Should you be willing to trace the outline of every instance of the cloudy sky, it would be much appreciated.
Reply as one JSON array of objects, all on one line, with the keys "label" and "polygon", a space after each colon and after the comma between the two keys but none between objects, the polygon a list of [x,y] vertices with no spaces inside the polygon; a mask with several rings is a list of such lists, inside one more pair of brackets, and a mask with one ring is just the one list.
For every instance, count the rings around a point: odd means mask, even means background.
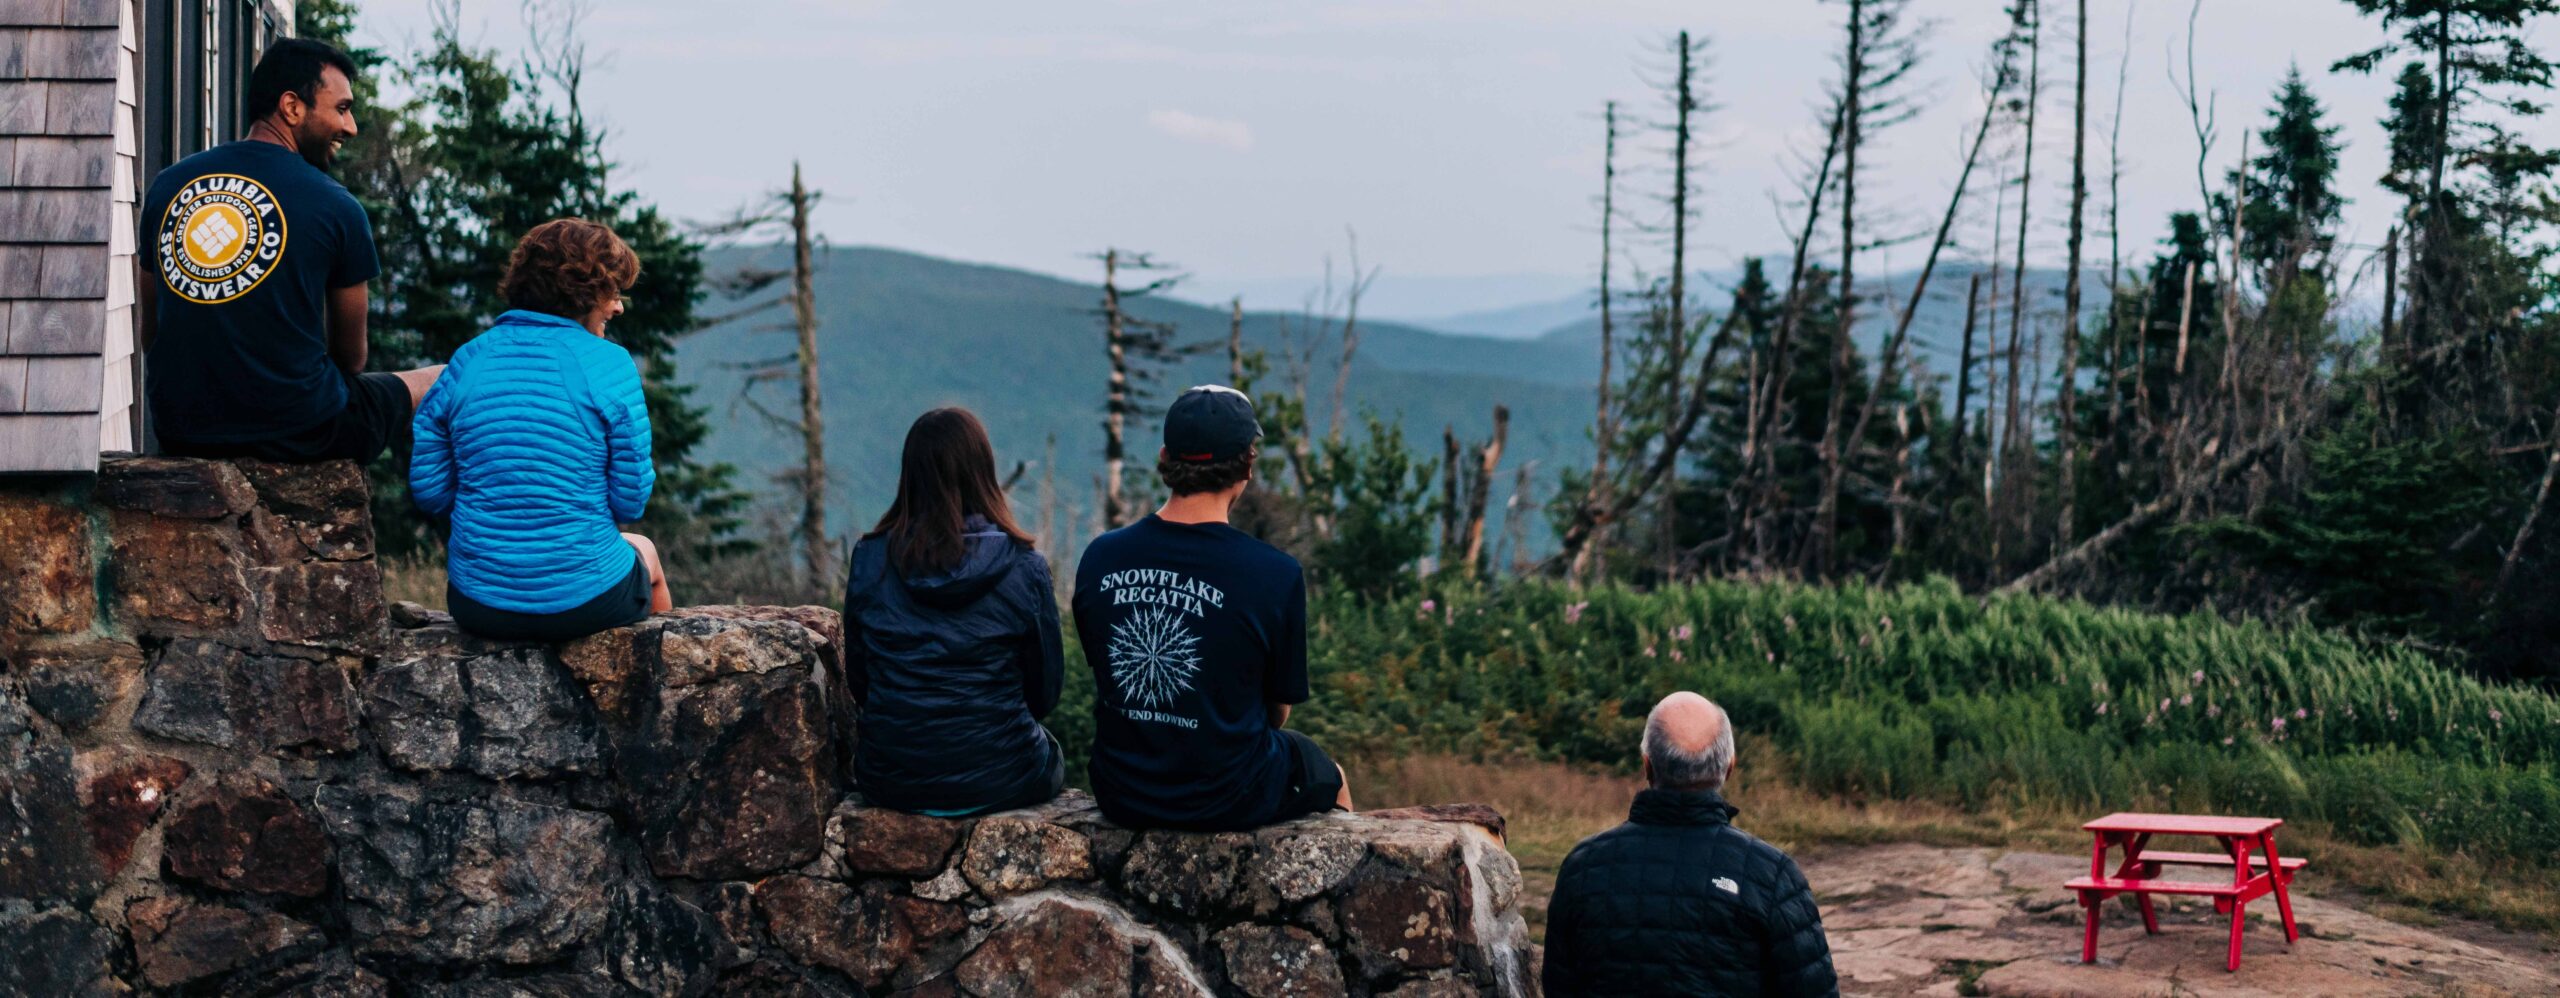
[{"label": "cloudy sky", "polygon": [[[587,94],[630,184],[681,216],[711,217],[785,180],[795,157],[829,197],[820,217],[831,238],[1085,277],[1084,255],[1107,245],[1150,250],[1193,271],[1195,295],[1247,291],[1266,301],[1311,278],[1356,227],[1364,261],[1385,268],[1374,298],[1383,313],[1423,314],[1544,299],[1567,293],[1594,273],[1603,100],[1658,119],[1648,82],[1668,72],[1667,37],[1685,28],[1707,40],[1704,198],[1695,235],[1702,269],[1786,244],[1775,197],[1814,136],[1814,108],[1830,78],[1840,4],[1815,0],[984,0],[968,3],[857,0],[600,0],[586,30],[599,63]],[[2344,0],[2202,0],[2195,57],[2203,87],[2218,99],[2221,164],[2237,159],[2240,131],[2257,127],[2288,63],[2300,62],[2343,130],[2351,235],[2371,243],[2387,227],[2379,127],[2385,81],[2328,73],[2328,64],[2380,37]],[[2093,156],[2104,158],[2120,60],[2126,59],[2123,207],[2127,250],[2156,240],[2166,212],[2194,204],[2196,142],[2169,70],[2182,60],[2191,0],[2091,0]],[[1913,232],[1936,216],[1978,103],[1977,69],[2001,23],[2000,0],[1913,0],[1913,14],[1935,24],[1914,92],[1923,113],[1888,134],[1867,165],[1881,180],[1861,197]],[[2037,251],[2059,259],[2068,180],[2069,66],[2064,48],[2048,53],[2046,118],[2036,179]],[[432,0],[363,0],[362,34],[390,49],[424,39]],[[466,37],[511,52],[524,40],[517,0],[461,0]],[[1649,136],[1623,150],[1634,215],[1660,215],[1639,197],[1661,155]],[[2057,42],[2074,30],[2068,1],[2047,0]],[[1891,252],[1864,266],[1916,265],[1917,248]]]}]

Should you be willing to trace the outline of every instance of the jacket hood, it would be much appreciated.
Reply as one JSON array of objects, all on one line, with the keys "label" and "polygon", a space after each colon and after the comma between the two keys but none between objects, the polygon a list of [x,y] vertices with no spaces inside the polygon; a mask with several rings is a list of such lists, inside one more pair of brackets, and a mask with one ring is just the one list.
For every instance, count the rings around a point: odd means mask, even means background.
[{"label": "jacket hood", "polygon": [[1726,802],[1716,791],[1682,791],[1647,789],[1637,794],[1630,813],[1630,822],[1649,825],[1697,825],[1728,824],[1739,809]]},{"label": "jacket hood", "polygon": [[948,570],[900,580],[907,591],[918,603],[941,609],[954,609],[968,605],[992,590],[1010,574],[1016,555],[1015,540],[980,517],[973,515],[966,520],[963,541],[966,552],[958,566]]}]

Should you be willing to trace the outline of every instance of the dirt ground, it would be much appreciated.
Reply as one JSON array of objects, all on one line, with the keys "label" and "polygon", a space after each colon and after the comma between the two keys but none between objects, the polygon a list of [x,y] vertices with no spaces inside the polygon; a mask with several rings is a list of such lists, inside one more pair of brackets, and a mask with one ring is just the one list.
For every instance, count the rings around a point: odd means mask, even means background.
[{"label": "dirt ground", "polygon": [[2292,893],[2302,940],[2287,946],[2272,897],[2249,904],[2242,966],[2237,973],[2224,970],[2228,922],[2203,898],[2160,901],[2161,934],[2146,937],[2130,901],[2111,901],[2105,910],[2097,964],[2080,964],[2082,910],[2060,884],[2087,871],[2087,857],[1993,849],[1884,845],[1814,852],[1799,858],[1822,906],[1844,994],[1887,996],[2001,995],[2005,996],[2560,995],[2560,959],[2551,940],[2448,919],[2426,928],[2395,922],[2298,889]]}]

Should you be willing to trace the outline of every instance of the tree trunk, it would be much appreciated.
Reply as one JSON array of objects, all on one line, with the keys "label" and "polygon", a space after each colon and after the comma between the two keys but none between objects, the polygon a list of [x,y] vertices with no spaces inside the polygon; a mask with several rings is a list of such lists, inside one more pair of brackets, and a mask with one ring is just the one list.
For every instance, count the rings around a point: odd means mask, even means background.
[{"label": "tree trunk", "polygon": [[1493,431],[1489,442],[1477,451],[1477,465],[1469,492],[1462,563],[1467,577],[1474,578],[1478,574],[1483,546],[1487,501],[1495,472],[1505,447],[1510,415],[1506,406],[1496,405],[1493,411]]},{"label": "tree trunk", "polygon": [[825,517],[827,475],[817,349],[817,318],[813,285],[813,263],[809,216],[815,197],[804,185],[800,167],[795,161],[790,199],[794,240],[794,266],[792,300],[797,335],[801,420],[804,454],[801,487],[803,503],[799,527],[807,578],[813,585],[827,579],[836,569],[827,535]]},{"label": "tree trunk", "polygon": [[1461,548],[1460,520],[1463,497],[1460,490],[1459,466],[1461,446],[1452,426],[1444,428],[1444,441],[1441,524],[1440,562],[1445,567],[1455,565],[1459,560]]},{"label": "tree trunk", "polygon": [[1982,273],[1977,270],[1969,279],[1967,308],[1960,353],[1954,432],[1950,445],[1950,465],[1953,472],[1961,477],[1966,463],[1965,445],[1970,433],[1969,410],[1974,363],[1978,313],[1981,295]]},{"label": "tree trunk", "polygon": [[[1600,509],[1609,499],[1611,451],[1614,445],[1615,421],[1611,407],[1614,349],[1613,298],[1612,294],[1615,155],[1617,136],[1615,101],[1604,104],[1604,182],[1602,198],[1601,253],[1598,302],[1600,313],[1600,370],[1597,389],[1598,400],[1594,434],[1596,456],[1584,502],[1587,508]],[[1596,553],[1606,545],[1605,537],[1577,552],[1569,564],[1568,579],[1577,588],[1587,581],[1597,562]]]},{"label": "tree trunk", "polygon": [[2025,592],[2044,586],[2066,572],[2088,564],[2136,532],[2267,454],[2281,444],[2286,434],[2275,429],[2248,446],[2225,456],[2209,473],[2184,486],[2172,490],[2136,508],[2128,516],[2040,566],[2002,586],[1996,591],[2004,595]]},{"label": "tree trunk", "polygon": [[2088,38],[2088,0],[2078,0],[2076,51],[2074,141],[2065,298],[2065,318],[2057,419],[2058,503],[2057,546],[2069,546],[2074,536],[2077,463],[2075,410],[2081,312],[2085,204],[2088,196],[2086,166]]},{"label": "tree trunk", "polygon": [[[1665,400],[1667,412],[1677,406],[1683,394],[1680,374],[1685,364],[1689,330],[1686,317],[1686,236],[1689,219],[1688,182],[1691,115],[1696,106],[1693,94],[1694,60],[1690,36],[1685,30],[1678,35],[1678,77],[1676,101],[1672,204],[1673,208],[1670,289],[1670,379]],[[1657,527],[1659,553],[1666,581],[1673,572],[1677,489],[1675,484],[1663,490]]]},{"label": "tree trunk", "polygon": [[[2041,91],[2041,0],[2023,0],[2031,26],[2029,38],[2030,64],[2024,122],[2024,142],[2011,300],[2007,401],[2000,454],[2004,497],[2012,508],[2006,511],[2023,525],[2032,523],[2032,504],[2021,502],[2017,463],[2023,453],[2032,449],[2031,439],[2022,448],[2020,438],[2027,425],[2027,414],[2020,408],[2027,308],[2025,273],[2031,232],[2035,143]],[[1996,528],[2005,531],[2011,524],[2003,523]]]},{"label": "tree trunk", "polygon": [[1105,468],[1100,497],[1102,529],[1108,531],[1126,524],[1122,487],[1126,458],[1124,443],[1125,420],[1132,403],[1124,315],[1116,281],[1120,254],[1116,249],[1107,249],[1103,257],[1105,268],[1103,305],[1110,370],[1104,424],[1106,432]]},{"label": "tree trunk", "polygon": [[1244,358],[1242,343],[1243,315],[1240,295],[1231,299],[1230,326],[1227,345],[1229,365],[1228,387],[1242,387],[1245,381]]},{"label": "tree trunk", "polygon": [[1866,65],[1865,0],[1849,0],[1844,66],[1840,232],[1841,236],[1838,303],[1839,321],[1835,334],[1823,435],[1817,452],[1823,466],[1823,487],[1817,501],[1805,568],[1808,574],[1817,578],[1829,576],[1834,563],[1838,486],[1847,464],[1847,451],[1855,446],[1854,439],[1843,442],[1844,409],[1854,356],[1857,164],[1863,137],[1863,84]]}]

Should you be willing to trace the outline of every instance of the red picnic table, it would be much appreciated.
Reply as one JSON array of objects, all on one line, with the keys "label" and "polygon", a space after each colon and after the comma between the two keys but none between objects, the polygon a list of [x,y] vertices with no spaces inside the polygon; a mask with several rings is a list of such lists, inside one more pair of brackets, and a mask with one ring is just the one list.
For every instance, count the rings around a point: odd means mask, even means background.
[{"label": "red picnic table", "polygon": [[[2276,897],[2288,944],[2299,939],[2287,887],[2305,860],[2278,856],[2272,834],[2282,819],[2135,813],[2115,813],[2082,825],[2095,836],[2089,877],[2068,881],[2066,888],[2077,893],[2086,912],[2083,963],[2095,962],[2101,902],[2120,893],[2134,896],[2148,934],[2159,932],[2151,894],[2206,896],[2213,898],[2216,911],[2229,913],[2230,931],[2227,970],[2237,971],[2242,951],[2243,912],[2246,902],[2271,893]],[[2217,839],[2223,847],[2220,853],[2178,852],[2148,849],[2154,835],[2193,836]],[[2220,867],[2233,870],[2230,882],[2159,880],[2164,866]],[[2108,850],[2120,846],[2125,854],[2111,875],[2105,866]]]}]

